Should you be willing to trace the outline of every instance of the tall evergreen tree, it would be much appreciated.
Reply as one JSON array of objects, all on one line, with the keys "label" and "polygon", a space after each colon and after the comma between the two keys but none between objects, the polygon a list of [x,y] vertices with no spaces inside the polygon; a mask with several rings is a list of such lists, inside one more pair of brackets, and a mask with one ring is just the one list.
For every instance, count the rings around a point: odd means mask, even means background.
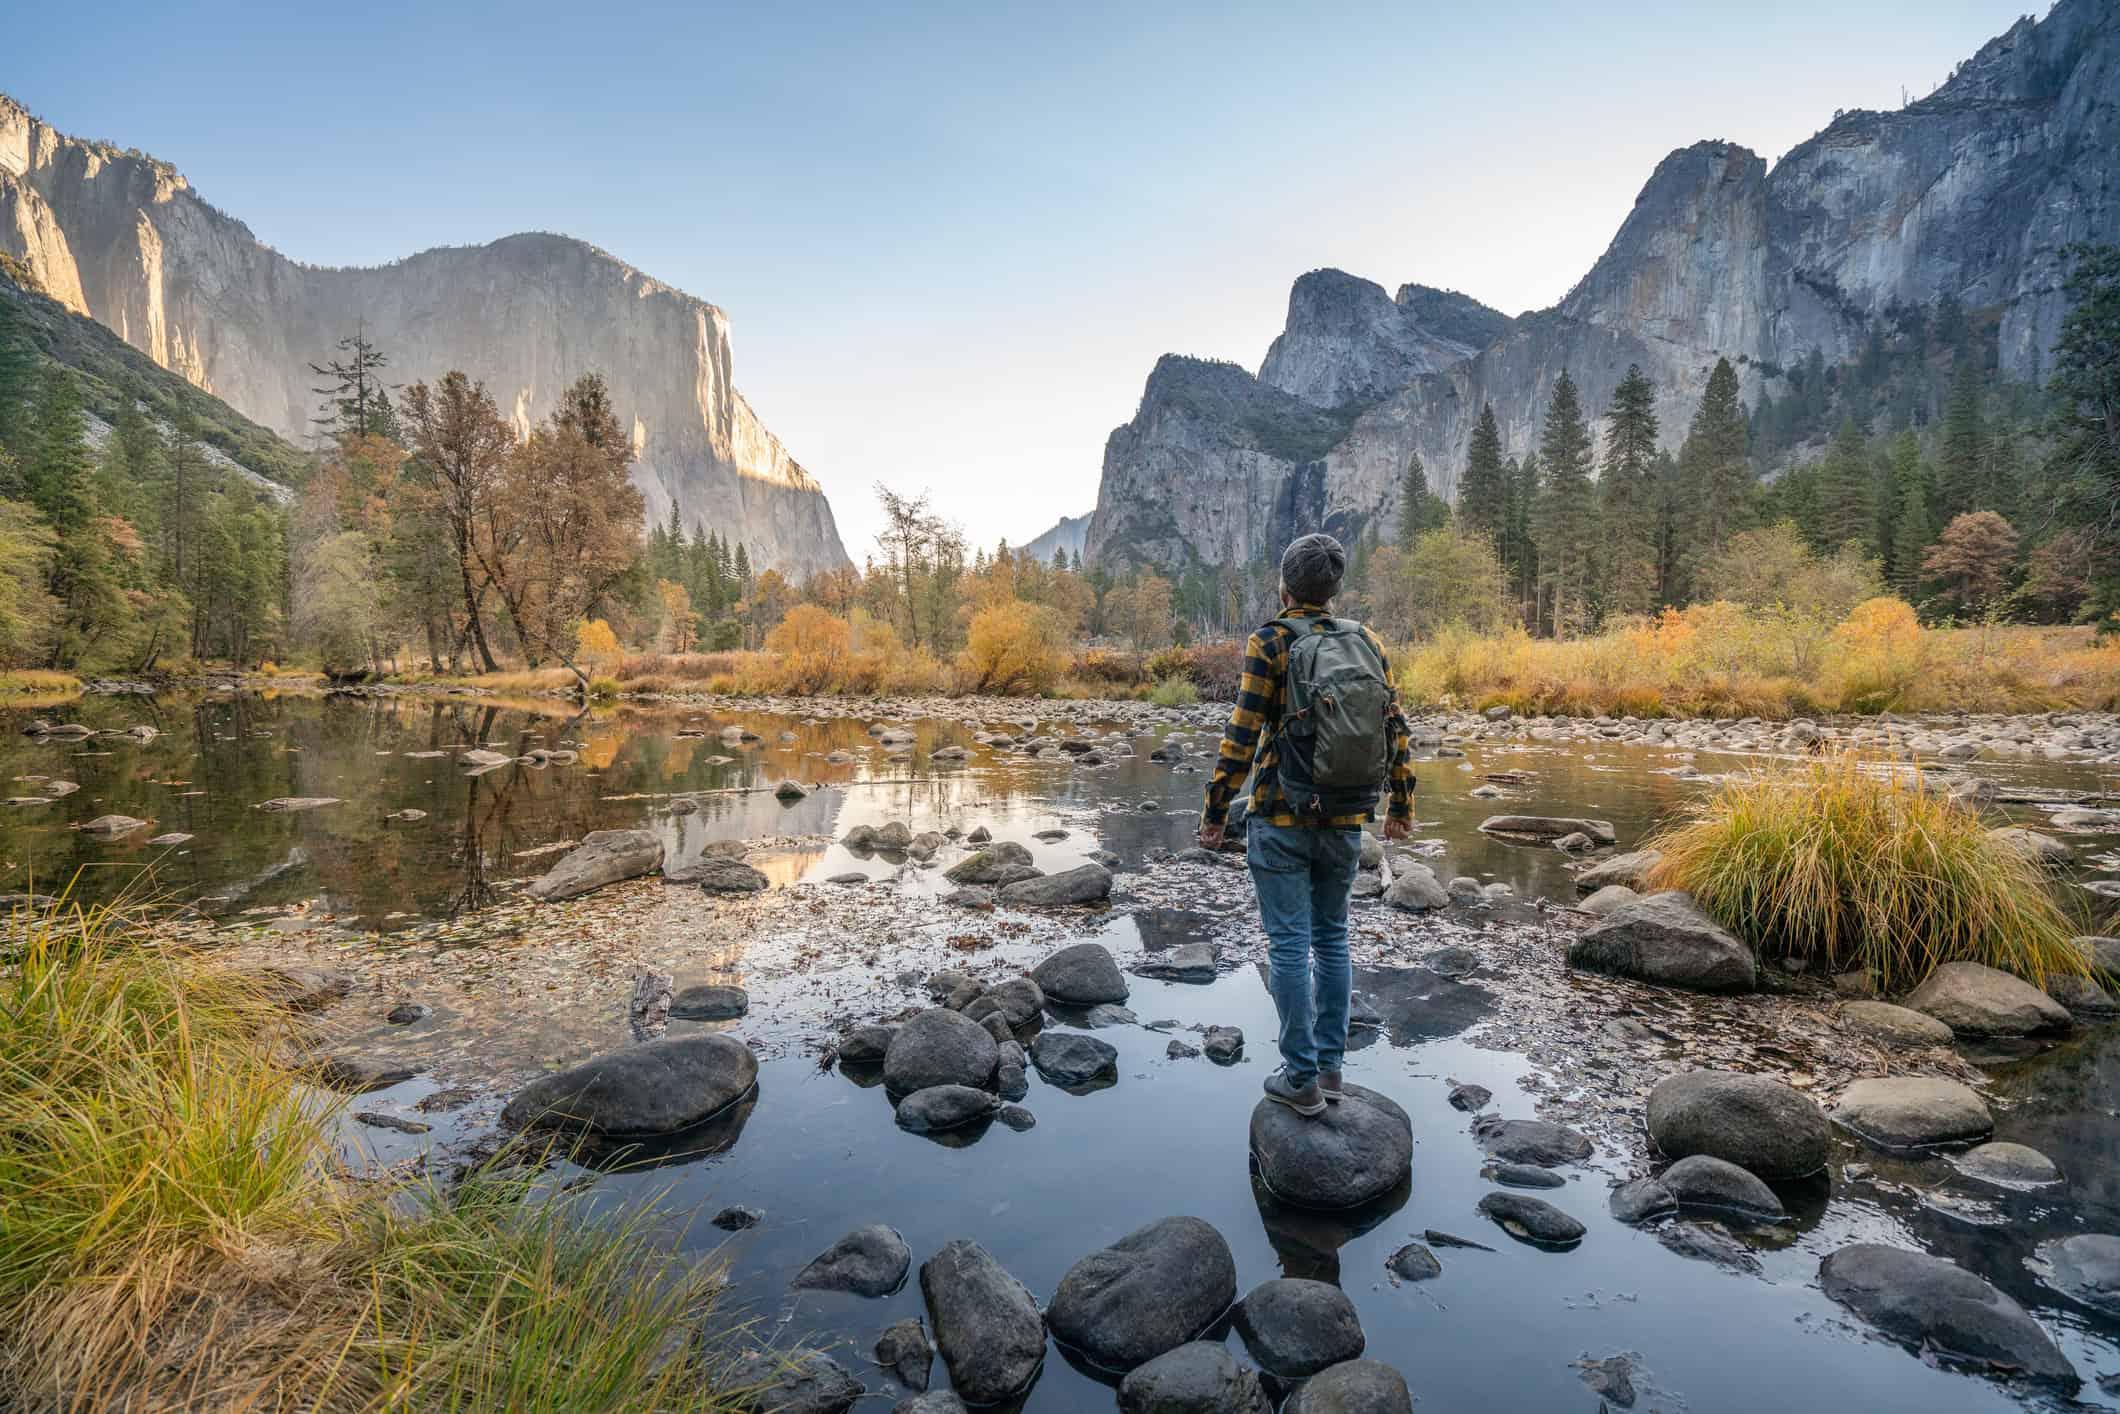
[{"label": "tall evergreen tree", "polygon": [[1950,393],[1945,407],[1937,457],[1937,496],[1939,514],[1945,521],[1978,507],[1987,486],[1987,440],[1982,407],[1983,392],[1976,359],[1967,353],[1956,359]]},{"label": "tall evergreen tree", "polygon": [[1539,621],[1537,594],[1539,557],[1534,528],[1538,520],[1543,480],[1537,452],[1533,448],[1511,467],[1514,491],[1511,509],[1511,537],[1514,548],[1512,560],[1513,579],[1526,626],[1535,629]]},{"label": "tall evergreen tree", "polygon": [[1410,456],[1402,481],[1395,542],[1401,548],[1409,548],[1423,531],[1438,528],[1448,520],[1448,504],[1432,494],[1419,456],[1416,452]]},{"label": "tall evergreen tree", "polygon": [[1889,581],[1900,594],[1911,599],[1918,594],[1924,555],[1935,539],[1936,529],[1931,503],[1930,477],[1916,434],[1910,429],[1896,436],[1891,445],[1892,520],[1890,555],[1886,565]]},{"label": "tall evergreen tree", "polygon": [[1491,403],[1485,403],[1475,425],[1468,448],[1466,466],[1458,488],[1457,521],[1464,529],[1489,536],[1507,554],[1508,527],[1507,522],[1511,489],[1504,463],[1498,425]]},{"label": "tall evergreen tree", "polygon": [[30,455],[28,435],[31,408],[38,394],[38,361],[13,300],[0,295],[0,467],[12,467],[10,474],[0,482],[0,499],[21,499],[27,494],[21,471]]},{"label": "tall evergreen tree", "polygon": [[1860,544],[1866,551],[1875,552],[1875,507],[1872,499],[1871,466],[1865,438],[1853,419],[1844,417],[1818,473],[1818,539],[1824,546],[1836,548],[1851,541]]},{"label": "tall evergreen tree", "polygon": [[1589,626],[1590,596],[1599,530],[1595,493],[1590,479],[1591,441],[1574,381],[1565,369],[1555,386],[1543,423],[1539,456],[1544,482],[1534,528],[1539,554],[1539,580],[1546,605],[1546,622],[1557,637],[1579,632]]},{"label": "tall evergreen tree", "polygon": [[2051,448],[2046,473],[2056,511],[2064,522],[2090,538],[2093,588],[2086,607],[2106,625],[2120,610],[2120,482],[2120,245],[2073,245],[2065,253],[2073,265],[2064,287],[2073,304],[2055,345],[2053,371],[2048,387],[2052,407]]},{"label": "tall evergreen tree", "polygon": [[343,356],[308,365],[311,373],[326,381],[311,390],[325,399],[312,423],[330,439],[364,436],[386,436],[395,441],[399,434],[388,390],[382,380],[381,369],[388,364],[387,356],[366,337],[364,324],[358,324],[355,334],[340,340],[337,346]]},{"label": "tall evergreen tree", "polygon": [[1658,529],[1653,476],[1659,428],[1654,409],[1654,389],[1638,366],[1631,366],[1613,393],[1599,486],[1604,520],[1603,600],[1614,611],[1631,614],[1648,613],[1658,606]]},{"label": "tall evergreen tree", "polygon": [[[1695,564],[1720,554],[1731,535],[1744,528],[1750,512],[1756,478],[1747,453],[1748,431],[1735,370],[1726,358],[1719,358],[1709,379],[1680,453],[1680,470],[1689,510],[1688,550]],[[1823,389],[1822,358],[1813,350],[1813,366],[1806,371],[1806,397],[1810,396],[1812,378]]]},{"label": "tall evergreen tree", "polygon": [[74,374],[56,363],[46,367],[32,416],[23,473],[29,500],[62,537],[80,529],[92,514],[88,488],[92,471],[82,393]]}]

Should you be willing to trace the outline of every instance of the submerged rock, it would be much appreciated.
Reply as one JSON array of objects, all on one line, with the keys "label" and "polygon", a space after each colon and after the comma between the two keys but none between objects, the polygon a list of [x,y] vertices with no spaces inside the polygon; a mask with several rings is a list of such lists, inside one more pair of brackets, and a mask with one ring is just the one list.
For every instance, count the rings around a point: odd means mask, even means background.
[{"label": "submerged rock", "polygon": [[1404,1378],[1390,1366],[1371,1359],[1355,1359],[1329,1368],[1304,1383],[1283,1407],[1282,1414],[1412,1414],[1413,1404]]},{"label": "submerged rock", "polygon": [[1573,941],[1568,950],[1569,965],[1661,984],[1715,992],[1748,991],[1757,986],[1757,963],[1750,948],[1711,920],[1686,892],[1666,891],[1623,905]]},{"label": "submerged rock", "polygon": [[1197,1218],[1179,1216],[1148,1225],[1081,1259],[1063,1276],[1046,1311],[1046,1321],[1054,1336],[1107,1370],[1128,1371],[1194,1340],[1226,1311],[1236,1296],[1236,1266],[1228,1244],[1214,1227]]},{"label": "submerged rock", "polygon": [[792,1288],[844,1292],[870,1298],[888,1295],[902,1286],[911,1264],[911,1254],[902,1237],[893,1228],[875,1223],[850,1232],[805,1265],[791,1281]]},{"label": "submerged rock", "polygon": [[1441,1275],[1442,1265],[1430,1248],[1420,1243],[1408,1243],[1393,1253],[1386,1261],[1386,1268],[1394,1277],[1404,1281],[1420,1281],[1432,1279]]},{"label": "submerged rock", "polygon": [[2073,1386],[2079,1382],[2072,1367],[2047,1333],[2015,1301],[1983,1279],[1940,1257],[1876,1244],[1856,1244],[1830,1254],[1819,1266],[1823,1293],[1897,1340],[1949,1356]]},{"label": "submerged rock", "polygon": [[1556,1247],[1574,1246],[1587,1232],[1582,1223],[1551,1204],[1523,1193],[1496,1191],[1488,1194],[1479,1201],[1478,1210],[1516,1238],[1540,1245]]},{"label": "submerged rock", "polygon": [[1608,821],[1524,815],[1498,815],[1486,818],[1478,828],[1484,833],[1549,840],[1559,840],[1571,834],[1581,833],[1594,845],[1613,845],[1616,841],[1616,830]]},{"label": "submerged rock", "polygon": [[862,1383],[831,1357],[815,1350],[788,1356],[771,1350],[750,1353],[730,1369],[725,1382],[730,1388],[753,1388],[746,1406],[768,1414],[845,1414],[867,1393]]},{"label": "submerged rock", "polygon": [[1242,1365],[1226,1345],[1218,1341],[1195,1341],[1179,1346],[1133,1369],[1119,1385],[1118,1406],[1122,1414],[1271,1414],[1272,1406],[1255,1372]]},{"label": "submerged rock", "polygon": [[1316,1118],[1306,1118],[1273,1101],[1262,1099],[1252,1113],[1249,1144],[1263,1181],[1274,1195],[1295,1206],[1332,1210],[1355,1207],[1378,1198],[1406,1180],[1411,1173],[1412,1131],[1408,1114],[1388,1097],[1349,1082],[1343,1086],[1344,1099]]},{"label": "submerged rock", "polygon": [[1126,1001],[1129,991],[1126,981],[1109,949],[1096,942],[1083,942],[1058,950],[1032,969],[1031,975],[1048,999],[1065,1004],[1085,1006]]},{"label": "submerged rock", "polygon": [[758,1063],[748,1047],[728,1035],[716,1033],[663,1039],[606,1054],[535,1080],[518,1091],[503,1110],[502,1121],[513,1128],[547,1127],[621,1137],[662,1135],[689,1129],[742,1098],[755,1084]]},{"label": "submerged rock", "polygon": [[1575,874],[1574,884],[1579,894],[1591,895],[1607,887],[1618,886],[1638,891],[1645,887],[1649,873],[1662,861],[1662,852],[1653,848],[1615,855],[1586,866]]},{"label": "submerged rock", "polygon": [[898,1126],[912,1133],[928,1134],[945,1132],[993,1117],[1002,1104],[996,1094],[966,1086],[947,1085],[926,1088],[908,1096],[898,1104],[894,1115]]},{"label": "submerged rock", "polygon": [[1650,1136],[1665,1157],[1676,1160],[1699,1152],[1729,1161],[1765,1180],[1780,1181],[1809,1176],[1823,1168],[1832,1133],[1826,1116],[1815,1102],[1783,1083],[1763,1076],[1713,1071],[1692,1071],[1665,1078],[1651,1091],[1645,1116]]},{"label": "submerged rock", "polygon": [[1340,1288],[1325,1282],[1295,1278],[1278,1278],[1255,1286],[1234,1309],[1234,1325],[1252,1355],[1266,1372],[1287,1379],[1309,1376],[1361,1355],[1367,1342],[1352,1302]]},{"label": "submerged rock", "polygon": [[2110,1316],[2120,1316],[2120,1237],[2106,1234],[2079,1234],[2042,1243],[2032,1266],[2052,1289]]},{"label": "submerged rock", "polygon": [[1047,1030],[1041,1033],[1029,1047],[1029,1059],[1046,1081],[1062,1087],[1087,1085],[1103,1079],[1116,1079],[1117,1048],[1096,1038],[1071,1032]]},{"label": "submerged rock", "polygon": [[270,799],[258,804],[253,808],[270,813],[287,813],[307,811],[341,803],[340,798],[326,797],[285,797]]},{"label": "submerged rock", "polygon": [[2042,991],[2019,978],[1981,964],[1963,961],[1942,964],[1906,998],[1907,1006],[1943,1022],[1960,1038],[2014,1038],[2067,1031],[2074,1023],[2068,1011]]},{"label": "submerged rock", "polygon": [[1678,1209],[1677,1197],[1657,1179],[1644,1177],[1627,1181],[1614,1188],[1609,1196],[1608,1207],[1614,1219],[1631,1225],[1641,1225],[1675,1213]]},{"label": "submerged rock", "polygon": [[979,1404],[998,1403],[1027,1387],[1043,1363],[1046,1339],[1044,1320],[1031,1293],[976,1242],[960,1239],[951,1241],[920,1267],[920,1283],[936,1345],[948,1366],[953,1387],[964,1398]]},{"label": "submerged rock", "polygon": [[1581,1133],[1566,1126],[1538,1120],[1509,1120],[1490,1124],[1483,1130],[1477,1130],[1488,1154],[1503,1161],[1549,1168],[1586,1159],[1592,1154],[1592,1142]]},{"label": "submerged rock", "polygon": [[120,814],[107,814],[92,819],[78,827],[82,833],[114,839],[147,827],[148,821]]},{"label": "submerged rock", "polygon": [[1734,1272],[1757,1275],[1763,1269],[1758,1257],[1746,1246],[1717,1224],[1704,1222],[1669,1222],[1656,1229],[1656,1237],[1661,1245],[1676,1255],[1692,1260],[1704,1261]]},{"label": "submerged rock", "polygon": [[1937,1077],[1895,1076],[1860,1079],[1845,1088],[1831,1118],[1863,1139],[1886,1148],[1907,1149],[1966,1143],[1986,1137],[1993,1129],[1992,1115],[1979,1094],[1961,1083]]},{"label": "submerged rock", "polygon": [[1198,942],[1178,945],[1146,960],[1136,969],[1141,975],[1162,980],[1198,983],[1207,983],[1215,980],[1217,973],[1215,947],[1210,943]]},{"label": "submerged rock", "polygon": [[585,835],[580,845],[563,857],[551,870],[525,888],[525,894],[540,901],[554,902],[576,897],[607,885],[651,873],[662,864],[663,849],[659,836],[651,830],[602,830]]},{"label": "submerged rock", "polygon": [[704,984],[685,988],[675,994],[670,1004],[669,1017],[679,1020],[703,1021],[735,1019],[746,1015],[749,1004],[748,995],[742,987]]},{"label": "submerged rock", "polygon": [[934,1351],[921,1320],[909,1318],[894,1323],[883,1331],[875,1344],[873,1354],[878,1365],[887,1370],[906,1387],[917,1392],[927,1390],[930,1383]]},{"label": "submerged rock", "polygon": [[997,1042],[980,1024],[943,1007],[920,1012],[902,1025],[891,1039],[884,1060],[884,1080],[893,1093],[909,1094],[936,1086],[952,1085],[982,1088],[991,1083],[998,1058]]},{"label": "submerged rock", "polygon": [[2044,1154],[2028,1146],[2005,1141],[1997,1141],[1980,1145],[1957,1156],[1953,1161],[1958,1169],[1969,1176],[2003,1187],[2037,1187],[2061,1181],[2061,1174],[2053,1161]]}]

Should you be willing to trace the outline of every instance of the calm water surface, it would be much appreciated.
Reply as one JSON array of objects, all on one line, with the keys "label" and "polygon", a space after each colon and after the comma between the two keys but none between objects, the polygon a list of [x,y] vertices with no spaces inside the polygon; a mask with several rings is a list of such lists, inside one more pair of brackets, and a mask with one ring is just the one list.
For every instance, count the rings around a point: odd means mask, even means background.
[{"label": "calm water surface", "polygon": [[[1999,1133],[2054,1156],[2070,1182],[2054,1195],[2002,1195],[1956,1178],[1941,1160],[1897,1164],[1844,1147],[1830,1188],[1788,1192],[1799,1222],[1756,1243],[1764,1275],[1738,1275],[1676,1254],[1607,1216],[1605,1193],[1628,1159],[1604,1152],[1548,1197],[1591,1229],[1579,1249],[1555,1254],[1516,1244],[1472,1211],[1489,1186],[1465,1117],[1446,1105],[1446,1077],[1488,1085],[1506,1117],[1529,1117],[1521,1057],[1468,1046],[1457,1033],[1499,1001],[1472,982],[1436,1005],[1410,1005],[1350,1062],[1350,1077],[1392,1095],[1412,1114],[1417,1138],[1411,1187],[1358,1215],[1329,1216],[1285,1210],[1251,1182],[1245,1133],[1275,1026],[1258,973],[1244,968],[1204,988],[1130,978],[1141,1018],[1242,1025],[1253,1045],[1235,1068],[1165,1058],[1166,1035],[1127,1026],[1098,1032],[1121,1051],[1117,1085],[1079,1096],[1030,1080],[1036,1129],[952,1135],[948,1144],[898,1131],[883,1091],[796,1057],[764,1064],[757,1101],[717,1124],[708,1153],[602,1179],[611,1202],[653,1198],[687,1228],[686,1244],[729,1258],[742,1310],[779,1338],[838,1342],[840,1359],[883,1390],[865,1356],[884,1325],[922,1312],[917,1279],[882,1301],[784,1291],[796,1268],[851,1227],[882,1220],[902,1231],[919,1261],[954,1236],[979,1239],[1043,1301],[1074,1260],[1149,1221],[1184,1212],[1212,1221],[1236,1252],[1240,1291],[1277,1274],[1338,1280],[1359,1307],[1371,1352],[1405,1372],[1423,1410],[1597,1410],[1572,1361],[1632,1352],[1641,1409],[1935,1411],[2071,1406],[1932,1365],[1854,1329],[1815,1288],[1819,1257],[1852,1240],[1919,1244],[1981,1272],[2036,1312],[2086,1378],[2081,1405],[2120,1408],[2096,1380],[2120,1372],[2120,1324],[2054,1295],[2025,1265],[2040,1240],[2076,1231],[2120,1232],[2120,1041],[2112,1027],[1995,1070]],[[221,699],[89,702],[46,715],[113,729],[148,722],[160,737],[35,744],[8,726],[0,752],[11,795],[37,794],[42,776],[78,782],[78,793],[0,813],[0,888],[49,890],[72,878],[91,895],[142,884],[181,901],[237,888],[236,911],[300,902],[381,928],[430,921],[550,862],[541,847],[596,829],[654,821],[679,860],[716,838],[805,837],[769,869],[780,885],[847,871],[901,872],[824,842],[857,823],[961,821],[971,809],[1006,839],[1057,825],[1068,839],[1032,845],[1048,868],[1102,846],[1128,861],[1187,842],[1213,740],[1195,740],[1190,772],[1147,761],[1148,737],[1119,765],[1094,771],[987,752],[962,722],[920,721],[910,757],[894,761],[858,721],[623,712],[579,718],[438,700]],[[1473,827],[1496,810],[1605,817],[1630,844],[1702,789],[1676,776],[1685,759],[1659,749],[1573,744],[1472,749],[1472,757],[1423,763],[1419,836],[1439,842],[1445,872],[1507,882],[1528,897],[1573,895],[1558,853],[1485,839]],[[1111,1408],[1111,1390],[1055,1350],[1021,1408],[1040,1413]],[[1085,920],[1121,953],[1211,931],[1217,920],[1161,909]],[[1495,1252],[1439,1249],[1441,1279],[1394,1287],[1384,1260],[1430,1227],[1488,1244]],[[464,775],[453,758],[474,743],[512,752],[565,744],[582,752],[580,765]],[[2112,788],[2083,768],[1981,765],[1981,773],[2028,784]],[[110,842],[68,828],[109,812],[151,819],[154,828]],[[765,1208],[764,1225],[731,1239],[703,1219],[733,1202]],[[1487,772],[1536,772],[1501,803],[1469,796]],[[747,789],[790,777],[827,786],[791,806]],[[338,796],[340,804],[290,815],[253,808],[279,796]],[[1374,971],[1357,983],[1388,1003],[1404,976]],[[384,1160],[426,1141],[361,1133]],[[372,1098],[387,1108],[432,1088],[418,1079]],[[733,721],[761,738],[737,748],[717,734]],[[945,744],[972,748],[968,763],[929,760]],[[413,826],[383,818],[408,806],[428,813]],[[181,847],[146,843],[169,830],[196,837]],[[934,889],[934,876],[905,871],[903,888]],[[975,713],[998,723],[1017,711],[983,703]],[[670,814],[671,797],[694,793],[696,811]],[[1736,763],[1702,756],[1690,764],[1711,773]]]}]

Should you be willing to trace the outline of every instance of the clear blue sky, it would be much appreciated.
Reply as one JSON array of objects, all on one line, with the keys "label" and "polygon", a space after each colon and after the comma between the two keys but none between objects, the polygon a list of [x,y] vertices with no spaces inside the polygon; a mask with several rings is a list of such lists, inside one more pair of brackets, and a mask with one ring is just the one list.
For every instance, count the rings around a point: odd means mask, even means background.
[{"label": "clear blue sky", "polygon": [[365,264],[532,228],[574,234],[724,308],[733,322],[738,386],[827,489],[856,559],[873,546],[872,482],[926,489],[978,542],[1019,541],[1093,504],[1105,435],[1132,415],[1147,371],[1165,350],[1227,358],[1255,368],[1283,318],[1288,284],[1308,268],[1336,265],[1394,288],[1408,279],[1462,290],[1512,313],[1553,303],[1600,253],[1659,158],[1699,138],[1729,138],[1774,159],[1846,107],[1890,107],[1925,92],[2020,13],[2025,0],[1785,0],[1776,6],[1675,3],[1296,4],[958,3],[910,6],[779,4],[226,4],[86,3],[18,7],[5,21],[0,87],[64,130],[154,152],[283,253],[317,264]]}]

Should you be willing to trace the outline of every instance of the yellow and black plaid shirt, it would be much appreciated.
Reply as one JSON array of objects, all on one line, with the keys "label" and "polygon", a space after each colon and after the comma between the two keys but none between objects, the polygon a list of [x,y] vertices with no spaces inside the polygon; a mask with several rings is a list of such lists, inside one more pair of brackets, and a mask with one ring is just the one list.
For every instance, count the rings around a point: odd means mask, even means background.
[{"label": "yellow and black plaid shirt", "polygon": [[[1282,827],[1303,824],[1353,827],[1374,820],[1373,808],[1324,820],[1299,820],[1290,809],[1278,779],[1276,740],[1289,647],[1296,629],[1277,620],[1249,636],[1237,703],[1220,746],[1218,764],[1207,786],[1203,822],[1209,826],[1224,824],[1229,806],[1255,764],[1258,772],[1251,805],[1251,815]],[[1411,822],[1414,779],[1408,723],[1395,695],[1388,713],[1390,818]],[[1327,609],[1301,604],[1284,611],[1283,620],[1328,619]],[[1376,649],[1389,681],[1389,665],[1381,641],[1364,625],[1362,633]]]}]

